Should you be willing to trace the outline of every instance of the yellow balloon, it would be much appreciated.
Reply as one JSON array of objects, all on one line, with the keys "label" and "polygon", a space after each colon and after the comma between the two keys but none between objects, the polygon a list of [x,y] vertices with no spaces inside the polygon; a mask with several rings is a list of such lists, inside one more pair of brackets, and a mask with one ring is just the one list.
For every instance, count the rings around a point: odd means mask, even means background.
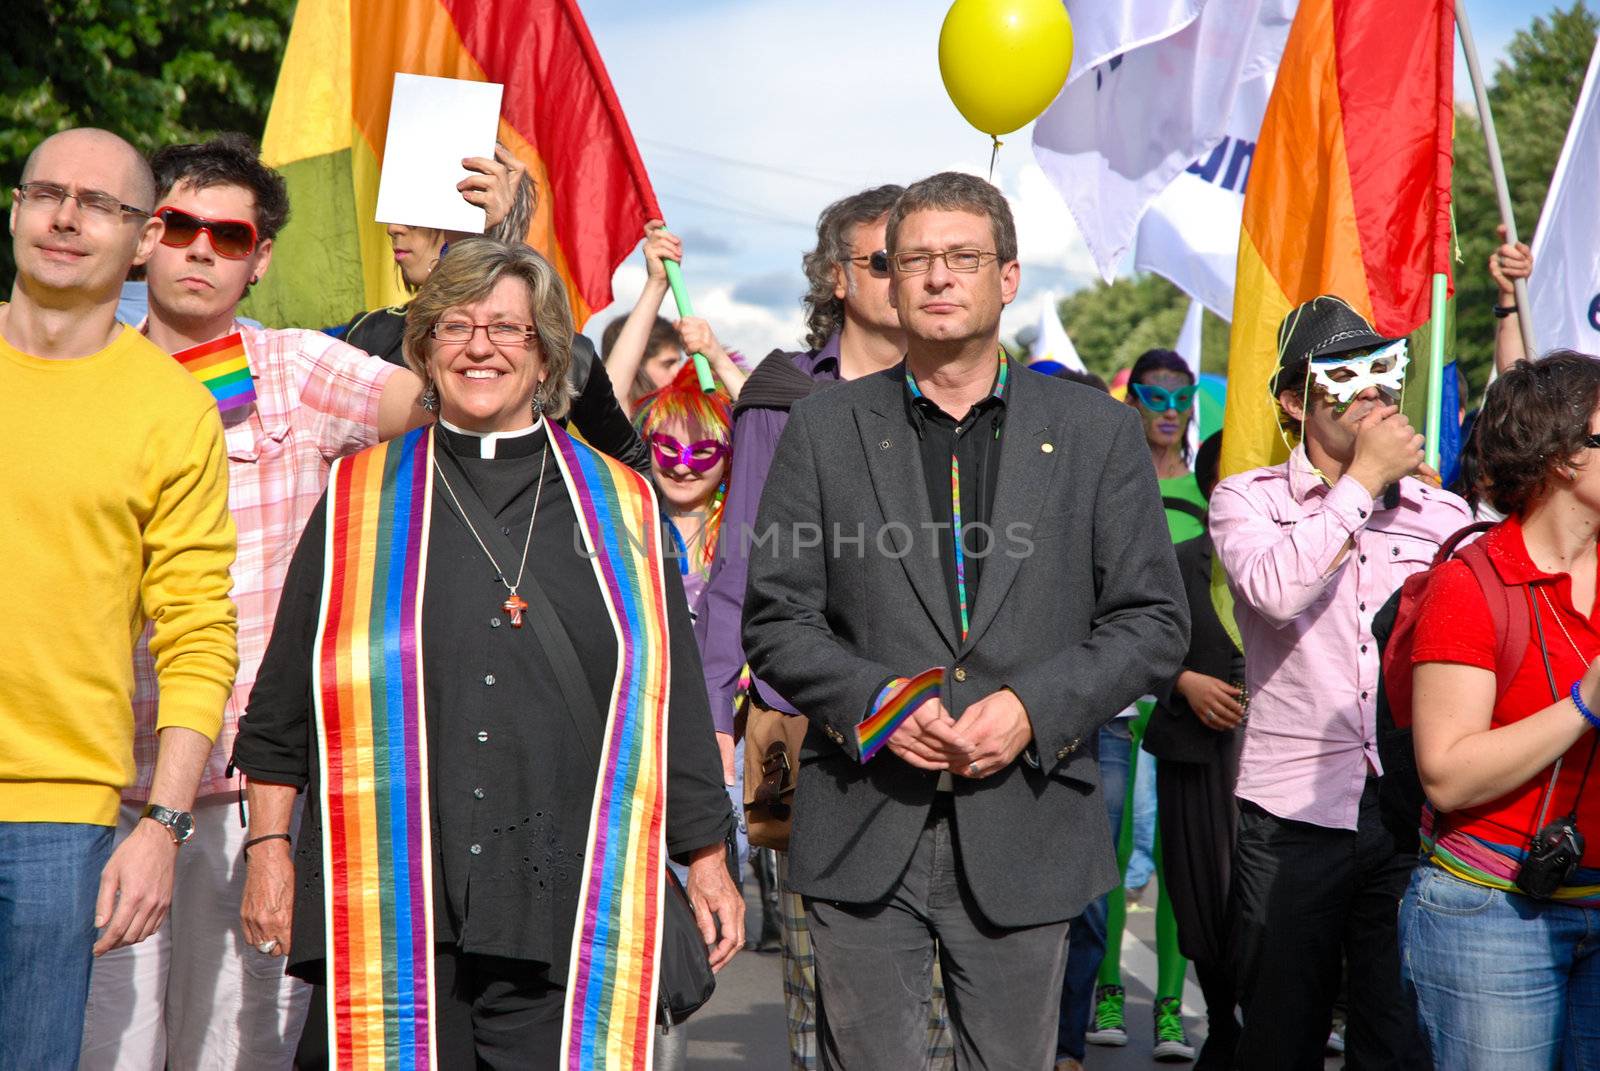
[{"label": "yellow balloon", "polygon": [[949,96],[964,118],[979,130],[994,136],[1015,131],[1035,118],[1051,103],[1064,85],[1072,59],[1073,37],[1071,23],[1062,0],[955,0],[943,23],[939,43],[940,71]]}]

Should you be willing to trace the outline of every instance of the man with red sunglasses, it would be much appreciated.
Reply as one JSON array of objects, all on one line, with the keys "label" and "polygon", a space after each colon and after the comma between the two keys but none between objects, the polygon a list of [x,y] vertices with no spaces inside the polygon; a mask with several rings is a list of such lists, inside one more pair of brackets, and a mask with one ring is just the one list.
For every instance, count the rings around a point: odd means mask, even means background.
[{"label": "man with red sunglasses", "polygon": [[[80,1066],[158,1071],[171,1067],[284,1067],[290,1063],[309,1003],[309,986],[284,976],[281,959],[243,942],[239,924],[241,900],[272,903],[277,890],[251,889],[248,865],[255,856],[289,851],[282,840],[248,846],[233,802],[241,781],[227,766],[234,736],[266,645],[292,549],[324,487],[332,461],[427,421],[418,377],[317,331],[260,329],[241,324],[236,311],[242,298],[267,270],[289,207],[283,179],[260,162],[254,143],[242,135],[225,134],[202,144],[168,146],[152,157],[157,189],[154,214],[165,226],[147,264],[149,316],[138,328],[150,341],[188,366],[199,351],[198,378],[207,383],[206,357],[243,361],[246,371],[228,388],[213,386],[226,440],[229,506],[240,535],[231,591],[239,613],[241,671],[226,704],[221,732],[209,754],[193,809],[195,835],[177,859],[171,910],[165,925],[145,943],[107,953],[95,963]],[[152,779],[157,704],[150,650],[141,643],[134,660],[135,784],[124,792],[119,837],[126,836],[142,811]]]}]

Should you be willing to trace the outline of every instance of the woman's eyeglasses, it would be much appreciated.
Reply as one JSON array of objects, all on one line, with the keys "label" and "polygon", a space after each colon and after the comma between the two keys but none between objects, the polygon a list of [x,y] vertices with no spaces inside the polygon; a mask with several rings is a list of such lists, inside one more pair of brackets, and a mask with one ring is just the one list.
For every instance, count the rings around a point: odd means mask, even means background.
[{"label": "woman's eyeglasses", "polygon": [[429,333],[437,341],[458,344],[470,342],[476,332],[482,329],[491,344],[500,348],[521,348],[537,335],[537,330],[530,325],[503,322],[488,324],[477,324],[460,321],[439,321],[430,326]]},{"label": "woman's eyeglasses", "polygon": [[166,224],[160,242],[172,248],[185,248],[198,238],[202,231],[208,235],[212,249],[217,255],[227,259],[241,260],[250,256],[256,249],[258,236],[255,226],[246,220],[215,220],[197,216],[170,206],[161,206],[154,214]]},{"label": "woman's eyeglasses", "polygon": [[1191,385],[1175,390],[1169,390],[1159,386],[1147,384],[1133,384],[1132,388],[1140,405],[1154,413],[1173,411],[1184,414],[1191,410],[1197,389],[1197,385]]},{"label": "woman's eyeglasses", "polygon": [[700,440],[689,444],[682,444],[672,436],[662,433],[655,433],[648,437],[658,464],[665,470],[680,464],[698,474],[704,474],[730,454],[730,448],[726,443],[713,439]]}]

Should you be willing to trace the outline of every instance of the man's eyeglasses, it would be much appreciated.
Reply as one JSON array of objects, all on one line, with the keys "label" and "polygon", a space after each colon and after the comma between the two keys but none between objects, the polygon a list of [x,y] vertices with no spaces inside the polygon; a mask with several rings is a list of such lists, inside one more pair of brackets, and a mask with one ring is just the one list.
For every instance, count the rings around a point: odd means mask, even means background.
[{"label": "man's eyeglasses", "polygon": [[654,433],[649,438],[658,464],[665,470],[680,464],[699,475],[707,472],[730,453],[730,448],[726,443],[713,439],[702,440],[687,444],[682,444],[672,436],[662,433]]},{"label": "man's eyeglasses", "polygon": [[1586,436],[1585,445],[1588,448],[1600,449],[1600,434]]},{"label": "man's eyeglasses", "polygon": [[963,273],[975,272],[990,259],[997,259],[998,253],[976,249],[965,248],[942,251],[911,250],[895,254],[891,259],[899,272],[908,275],[929,272],[936,261],[942,260],[948,270]]},{"label": "man's eyeglasses", "polygon": [[228,259],[241,260],[250,256],[257,246],[258,234],[253,224],[244,220],[215,220],[197,216],[170,206],[161,206],[154,214],[166,224],[161,239],[161,244],[175,248],[186,248],[203,232],[208,235],[212,249],[220,256]]},{"label": "man's eyeglasses", "polygon": [[496,347],[508,349],[524,347],[538,332],[530,325],[503,322],[488,324],[478,324],[459,321],[441,321],[433,324],[428,331],[431,337],[438,341],[455,344],[469,343],[478,330],[483,330],[489,342]]},{"label": "man's eyeglasses", "polygon": [[886,250],[877,250],[866,256],[854,256],[845,258],[850,262],[859,266],[866,266],[872,274],[885,275],[889,272],[889,258]]},{"label": "man's eyeglasses", "polygon": [[148,219],[151,213],[131,205],[120,202],[114,195],[100,191],[84,191],[74,192],[58,184],[46,182],[27,182],[19,185],[14,192],[26,204],[40,208],[55,209],[68,199],[76,201],[82,211],[92,216],[106,218],[115,217],[125,213]]},{"label": "man's eyeglasses", "polygon": [[1185,414],[1191,410],[1197,386],[1191,385],[1175,390],[1170,390],[1156,385],[1142,384],[1133,384],[1132,388],[1140,405],[1154,413],[1163,413],[1170,410]]}]

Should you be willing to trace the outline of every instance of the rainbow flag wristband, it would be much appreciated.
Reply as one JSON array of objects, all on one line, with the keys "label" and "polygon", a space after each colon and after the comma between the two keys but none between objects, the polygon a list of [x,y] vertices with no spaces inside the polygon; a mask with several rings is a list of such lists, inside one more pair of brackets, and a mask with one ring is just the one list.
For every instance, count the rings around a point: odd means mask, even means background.
[{"label": "rainbow flag wristband", "polygon": [[941,696],[944,668],[936,666],[925,670],[913,677],[899,680],[871,715],[855,727],[861,764],[868,762],[887,741],[901,724],[924,702]]}]

